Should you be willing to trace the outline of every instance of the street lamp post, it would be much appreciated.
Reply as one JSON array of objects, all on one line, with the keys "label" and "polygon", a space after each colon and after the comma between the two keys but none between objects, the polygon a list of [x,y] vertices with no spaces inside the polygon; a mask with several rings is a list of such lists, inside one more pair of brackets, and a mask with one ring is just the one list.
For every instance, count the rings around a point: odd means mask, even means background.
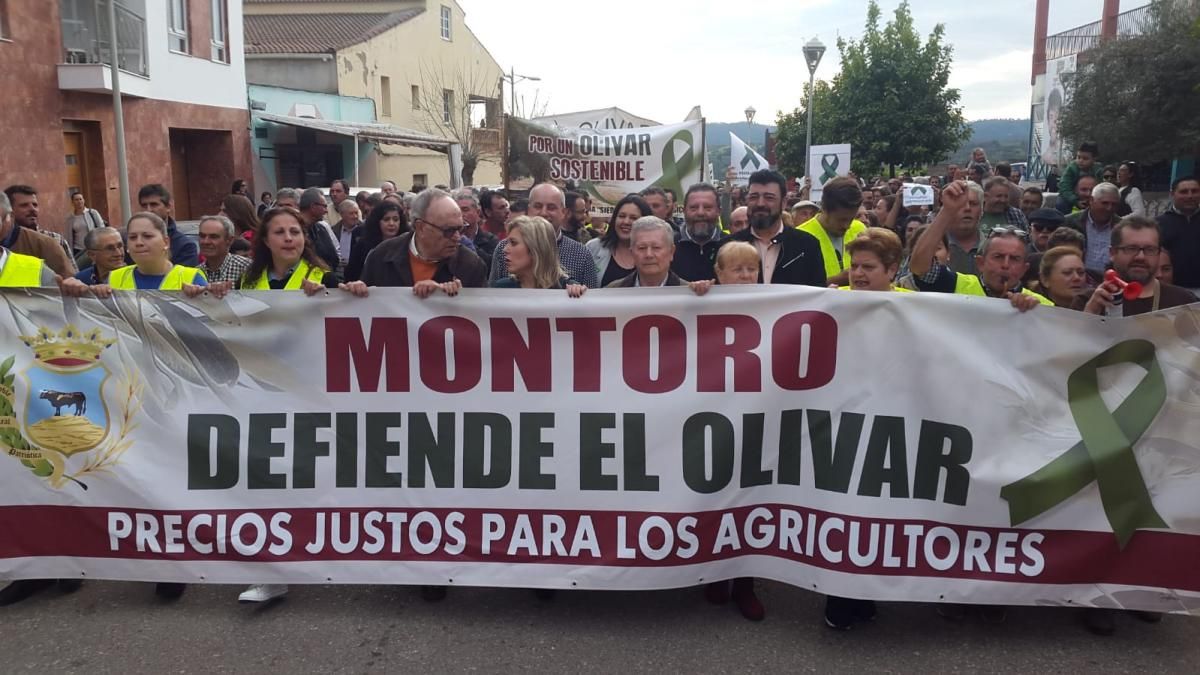
[{"label": "street lamp post", "polygon": [[807,175],[813,175],[809,166],[814,106],[815,98],[815,72],[826,49],[825,45],[815,37],[804,45],[803,52],[810,74],[809,100],[806,113],[807,121],[807,126],[805,152],[805,170]]},{"label": "street lamp post", "polygon": [[752,125],[757,111],[753,106],[748,106],[744,112],[747,122]]},{"label": "street lamp post", "polygon": [[510,114],[515,117],[516,115],[516,103],[515,86],[518,82],[527,81],[540,81],[540,77],[516,74],[514,69],[510,67],[510,73],[502,75],[502,79],[506,80],[510,85],[510,97],[511,101],[510,110]]}]

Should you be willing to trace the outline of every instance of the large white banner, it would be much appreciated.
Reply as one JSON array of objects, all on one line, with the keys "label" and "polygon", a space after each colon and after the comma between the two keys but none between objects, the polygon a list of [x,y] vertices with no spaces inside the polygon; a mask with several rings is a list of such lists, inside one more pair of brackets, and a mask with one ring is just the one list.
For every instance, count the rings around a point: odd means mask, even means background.
[{"label": "large white banner", "polygon": [[847,144],[836,144],[832,145],[818,145],[810,147],[807,165],[807,173],[811,181],[811,199],[819,203],[825,184],[837,177],[848,175],[851,169],[851,146]]},{"label": "large white banner", "polygon": [[616,107],[602,109],[565,113],[534,118],[530,121],[546,125],[565,128],[604,129],[629,129],[653,126],[658,126],[658,122],[638,116]]},{"label": "large white banner", "polygon": [[66,301],[47,291],[4,291],[0,325],[0,556],[0,578],[93,578],[190,582],[385,583],[616,589],[683,587],[729,577],[763,577],[842,596],[898,600],[1119,607],[1182,612],[1200,609],[1200,449],[1200,346],[1194,307],[1115,321],[1043,306],[1021,315],[1004,302],[984,298],[760,287],[717,287],[704,298],[683,289],[596,290],[575,301],[561,292],[484,290],[418,300],[406,289],[373,289],[371,299],[264,292],[191,300],[164,293],[119,293],[110,301]]},{"label": "large white banner", "polygon": [[672,190],[680,203],[688,186],[702,181],[704,150],[704,119],[697,119],[675,124],[629,129],[560,128],[510,117],[506,119],[508,143],[508,175],[511,180],[529,176],[535,183],[573,181],[578,189],[589,192],[598,204],[611,207],[628,194],[653,186]]}]

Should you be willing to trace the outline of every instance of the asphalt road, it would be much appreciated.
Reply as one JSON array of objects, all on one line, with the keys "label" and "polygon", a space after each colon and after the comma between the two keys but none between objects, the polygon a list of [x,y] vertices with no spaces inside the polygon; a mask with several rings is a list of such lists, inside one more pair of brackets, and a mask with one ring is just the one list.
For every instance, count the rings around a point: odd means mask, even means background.
[{"label": "asphalt road", "polygon": [[1085,631],[1075,610],[1014,608],[1003,625],[991,625],[976,617],[957,624],[942,619],[926,604],[882,604],[876,621],[845,633],[829,630],[821,620],[822,598],[782,584],[759,582],[759,593],[768,610],[765,622],[746,622],[732,606],[709,606],[699,588],[656,592],[560,592],[553,602],[539,602],[529,591],[506,589],[453,589],[441,604],[425,603],[416,588],[351,586],[295,587],[286,599],[268,607],[240,606],[234,602],[240,587],[192,586],[178,603],[164,604],[154,597],[151,584],[90,582],[74,595],[62,596],[55,589],[0,611],[3,636],[2,673],[253,673],[598,672],[1023,672],[1125,672],[1196,673],[1200,659],[1200,618],[1171,616],[1155,626],[1120,616],[1116,635],[1102,639]]}]

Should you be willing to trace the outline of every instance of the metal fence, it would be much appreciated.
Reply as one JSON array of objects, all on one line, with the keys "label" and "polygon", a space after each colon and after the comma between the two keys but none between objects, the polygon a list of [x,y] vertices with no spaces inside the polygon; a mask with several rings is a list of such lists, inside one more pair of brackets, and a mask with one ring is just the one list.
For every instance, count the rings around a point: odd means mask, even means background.
[{"label": "metal fence", "polygon": [[[61,23],[64,62],[70,64],[111,64],[112,54],[108,16],[108,0],[68,0],[63,3],[63,10]],[[143,76],[149,76],[145,20],[118,1],[115,5],[117,36],[117,65],[121,70]]]},{"label": "metal fence", "polygon": [[[1081,53],[1095,46],[1100,41],[1102,22],[1097,21],[1049,36],[1045,39],[1046,59],[1051,60]],[[1118,14],[1117,35],[1124,36],[1140,34],[1151,15],[1151,4]]]}]

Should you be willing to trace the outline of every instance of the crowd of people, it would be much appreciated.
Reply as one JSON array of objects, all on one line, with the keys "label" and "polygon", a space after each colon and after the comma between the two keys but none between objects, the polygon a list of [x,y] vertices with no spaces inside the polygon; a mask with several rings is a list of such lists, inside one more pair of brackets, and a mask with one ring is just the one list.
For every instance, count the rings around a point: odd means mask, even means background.
[{"label": "crowd of people", "polygon": [[[1019,188],[1007,164],[977,161],[928,182],[937,191],[934,206],[905,206],[901,184],[912,177],[864,182],[851,175],[825,183],[818,203],[808,199],[808,185],[793,193],[782,175],[766,168],[753,173],[744,188],[697,183],[686,190],[679,210],[675,193],[655,186],[617,201],[607,222],[594,221],[590,195],[548,183],[534,185],[526,198],[511,200],[502,191],[428,188],[404,194],[388,181],[378,192],[350,195],[346,181],[333,181],[327,198],[320,188],[264,193],[257,209],[242,183],[221,203],[219,213],[199,220],[197,245],[174,223],[170,192],[161,185],[147,185],[137,192],[140,209],[120,229],[107,226],[78,194],[62,235],[41,226],[35,188],[13,184],[0,197],[0,287],[59,287],[64,295],[107,297],[114,290],[164,290],[221,297],[232,290],[297,291],[312,295],[332,290],[363,298],[379,287],[407,287],[418,297],[458,294],[463,288],[556,289],[578,299],[592,289],[686,286],[700,296],[722,284],[786,284],[859,291],[956,293],[1003,300],[1023,312],[1045,305],[1098,314],[1132,315],[1194,302],[1200,285],[1200,180],[1182,176],[1171,186],[1172,205],[1156,221],[1145,216],[1140,194],[1130,190],[1137,166],[1123,163],[1109,173],[1095,164],[1095,146],[1083,144],[1052,209],[1037,187]],[[750,578],[710,584],[704,592],[716,604],[731,600],[749,620],[766,616]],[[846,629],[876,613],[872,602],[829,597],[824,618],[832,628]],[[12,604],[55,584],[54,580],[15,581],[0,592],[0,605]],[[265,602],[285,595],[287,586],[259,584],[240,594],[243,602]],[[1113,632],[1115,612],[1089,609],[1086,623],[1097,634]],[[1124,286],[1103,276],[1108,269],[1143,289],[1136,297],[1123,297]],[[184,584],[158,584],[158,595],[180,598]],[[430,601],[445,598],[445,588],[427,586],[422,593]],[[1002,608],[986,608],[985,617],[1003,619]],[[78,581],[59,581],[65,591],[78,587]],[[962,614],[954,608],[942,607],[948,617]]]}]

